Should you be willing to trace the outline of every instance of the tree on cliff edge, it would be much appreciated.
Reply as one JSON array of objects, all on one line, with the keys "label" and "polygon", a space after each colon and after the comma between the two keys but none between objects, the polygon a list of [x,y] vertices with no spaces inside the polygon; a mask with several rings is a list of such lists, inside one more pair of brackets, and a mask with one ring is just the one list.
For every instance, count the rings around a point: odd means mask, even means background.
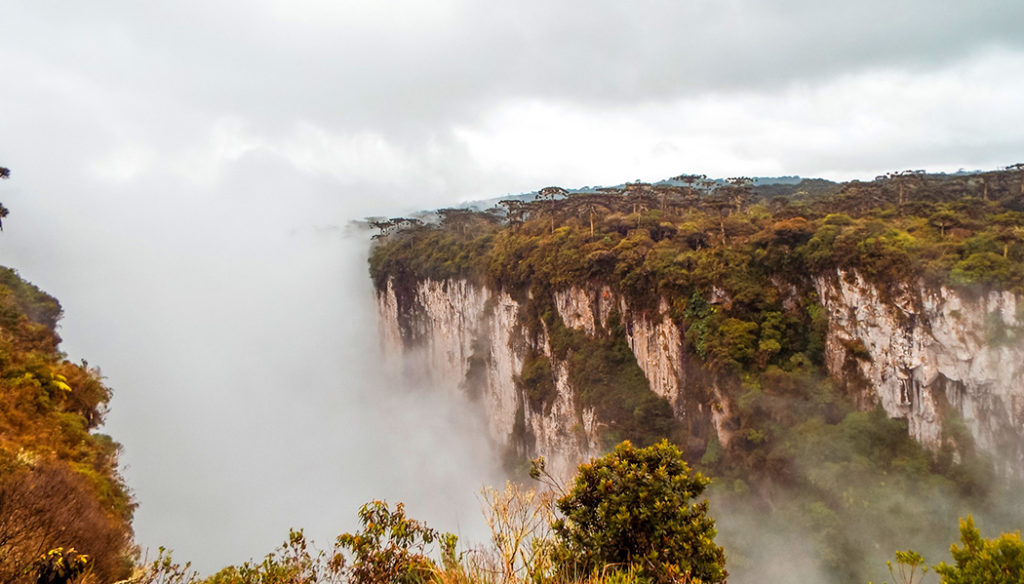
[{"label": "tree on cliff edge", "polygon": [[[0,231],[3,231],[2,222],[3,218],[6,218],[10,211],[0,202]],[[10,170],[5,167],[0,167],[0,179],[8,179],[10,175]]]}]

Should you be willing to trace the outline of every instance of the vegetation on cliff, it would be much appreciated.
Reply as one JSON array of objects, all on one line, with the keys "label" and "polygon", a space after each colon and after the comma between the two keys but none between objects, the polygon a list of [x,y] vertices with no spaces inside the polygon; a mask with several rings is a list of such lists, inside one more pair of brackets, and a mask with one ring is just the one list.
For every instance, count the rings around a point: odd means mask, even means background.
[{"label": "vegetation on cliff", "polygon": [[694,290],[707,294],[724,285],[736,301],[752,309],[772,300],[755,289],[770,276],[790,281],[840,268],[856,271],[882,285],[921,278],[938,285],[995,284],[1020,291],[1024,285],[1024,166],[1018,164],[1006,170],[963,175],[932,175],[904,170],[869,182],[832,183],[808,179],[794,185],[754,186],[750,179],[736,178],[723,183],[688,174],[659,184],[632,183],[619,187],[569,193],[560,189],[545,189],[534,201],[502,200],[503,207],[480,212],[464,209],[441,209],[435,218],[376,220],[384,236],[371,256],[371,272],[378,287],[389,277],[445,278],[464,277],[507,289],[528,287],[541,280],[554,288],[600,280],[638,300],[660,296],[687,299]]},{"label": "vegetation on cliff", "polygon": [[131,521],[134,504],[116,468],[119,445],[108,436],[95,432],[102,422],[110,392],[95,369],[68,361],[58,349],[60,339],[55,330],[62,311],[58,301],[20,278],[12,269],[0,267],[0,581],[13,583],[78,579],[89,582],[109,582],[128,576],[133,556]]}]

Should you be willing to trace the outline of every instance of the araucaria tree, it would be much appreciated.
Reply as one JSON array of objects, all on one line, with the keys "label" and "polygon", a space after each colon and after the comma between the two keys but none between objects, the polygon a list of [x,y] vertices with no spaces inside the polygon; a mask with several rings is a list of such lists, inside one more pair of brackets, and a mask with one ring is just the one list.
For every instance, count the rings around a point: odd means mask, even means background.
[{"label": "araucaria tree", "polygon": [[676,447],[664,441],[646,448],[635,448],[630,442],[623,442],[611,453],[588,464],[581,465],[569,492],[556,503],[563,516],[553,525],[557,539],[560,570],[566,575],[586,574],[613,566],[635,569],[653,582],[722,583],[726,577],[724,550],[713,541],[716,533],[713,519],[708,515],[708,500],[696,501],[710,481],[698,473],[693,473]]},{"label": "araucaria tree", "polygon": [[[0,202],[0,231],[2,231],[2,219],[6,217],[9,214],[9,210]],[[8,179],[10,175],[10,170],[5,167],[0,167],[0,179]]]}]

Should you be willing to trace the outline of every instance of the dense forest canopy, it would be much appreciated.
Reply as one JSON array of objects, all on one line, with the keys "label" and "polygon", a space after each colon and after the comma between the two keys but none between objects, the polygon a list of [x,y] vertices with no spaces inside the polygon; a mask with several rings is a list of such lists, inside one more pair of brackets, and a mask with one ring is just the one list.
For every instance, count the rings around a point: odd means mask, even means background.
[{"label": "dense forest canopy", "polygon": [[572,192],[554,186],[541,189],[533,199],[511,198],[488,210],[441,209],[432,217],[380,219],[372,221],[385,241],[373,251],[370,268],[378,287],[386,277],[408,272],[418,277],[465,277],[507,288],[528,286],[540,279],[556,287],[599,279],[637,298],[654,293],[678,298],[689,289],[706,289],[723,284],[723,271],[733,272],[738,254],[754,258],[762,270],[788,279],[838,268],[855,269],[866,277],[882,283],[919,277],[932,284],[995,284],[1021,291],[1024,281],[1020,267],[1024,254],[1024,163],[1003,170],[949,175],[909,171],[890,173],[867,182],[834,183],[818,179],[755,186],[753,179],[739,177],[717,182],[702,175],[682,175],[660,183],[636,183]]}]

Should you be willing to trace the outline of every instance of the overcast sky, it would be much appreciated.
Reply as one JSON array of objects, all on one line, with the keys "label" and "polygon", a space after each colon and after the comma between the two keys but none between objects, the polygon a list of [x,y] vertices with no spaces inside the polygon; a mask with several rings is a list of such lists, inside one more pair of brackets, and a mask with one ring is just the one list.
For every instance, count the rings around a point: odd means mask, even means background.
[{"label": "overcast sky", "polygon": [[790,175],[867,179],[896,169],[991,169],[1024,160],[1024,2],[1008,1],[632,1],[496,2],[424,1],[91,2],[0,0],[0,163],[13,173],[0,187],[0,200],[12,210],[0,238],[0,260],[62,299],[67,314],[62,330],[68,355],[101,366],[116,394],[107,430],[125,445],[126,475],[141,502],[136,527],[143,546],[168,545],[206,570],[265,553],[295,525],[327,537],[352,526],[356,506],[374,496],[404,499],[447,529],[461,525],[480,483],[498,476],[492,453],[460,435],[476,431],[457,404],[408,393],[380,371],[362,243],[344,229],[349,220],[526,191],[553,184],[569,187],[659,179],[690,171],[720,176]]}]

